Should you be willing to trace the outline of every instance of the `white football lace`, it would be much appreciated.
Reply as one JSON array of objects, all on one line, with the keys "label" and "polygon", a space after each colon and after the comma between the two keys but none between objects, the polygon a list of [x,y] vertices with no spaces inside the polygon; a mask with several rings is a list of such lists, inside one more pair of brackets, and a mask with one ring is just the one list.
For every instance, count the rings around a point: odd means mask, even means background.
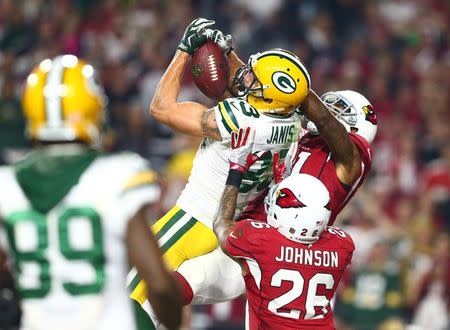
[{"label": "white football lace", "polygon": [[217,68],[214,57],[212,54],[208,56],[208,64],[210,69],[211,79],[213,81],[215,81],[219,79],[218,76]]}]

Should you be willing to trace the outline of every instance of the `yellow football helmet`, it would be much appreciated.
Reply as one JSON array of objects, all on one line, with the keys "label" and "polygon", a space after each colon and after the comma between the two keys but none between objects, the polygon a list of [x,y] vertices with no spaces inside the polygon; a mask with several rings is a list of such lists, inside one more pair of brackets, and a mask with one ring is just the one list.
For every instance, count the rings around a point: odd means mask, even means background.
[{"label": "yellow football helmet", "polygon": [[94,81],[94,70],[92,66],[73,55],[63,55],[50,59],[45,59],[35,68],[28,77],[24,87],[22,100],[24,112],[27,122],[27,135],[34,140],[49,142],[72,141],[80,141],[90,144],[98,143],[102,126],[104,123],[106,98],[101,87]]},{"label": "yellow football helmet", "polygon": [[242,97],[246,95],[248,103],[260,111],[278,114],[284,114],[289,113],[300,106],[309,92],[311,83],[309,73],[299,58],[291,52],[281,49],[273,49],[250,56],[248,63],[239,69],[236,73],[233,79],[231,90],[234,96]]}]

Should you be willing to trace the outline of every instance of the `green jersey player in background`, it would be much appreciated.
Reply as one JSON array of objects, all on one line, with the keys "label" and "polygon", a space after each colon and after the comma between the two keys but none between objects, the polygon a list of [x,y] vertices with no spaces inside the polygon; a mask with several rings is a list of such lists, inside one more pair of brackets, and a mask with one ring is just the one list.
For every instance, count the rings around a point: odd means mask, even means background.
[{"label": "green jersey player in background", "polygon": [[137,329],[131,302],[124,284],[129,263],[134,265],[149,285],[149,297],[158,316],[167,327],[175,330],[181,323],[181,310],[179,290],[166,268],[156,241],[148,230],[146,215],[152,204],[159,198],[160,192],[155,173],[151,171],[146,161],[136,154],[124,153],[113,155],[102,155],[91,146],[99,143],[100,132],[104,117],[105,101],[101,87],[95,83],[93,67],[72,55],[65,55],[42,61],[28,77],[24,88],[23,101],[28,135],[36,146],[26,159],[11,167],[0,167],[0,220],[7,239],[4,248],[12,260],[17,285],[21,294],[23,314],[21,328],[28,330],[116,330]]}]

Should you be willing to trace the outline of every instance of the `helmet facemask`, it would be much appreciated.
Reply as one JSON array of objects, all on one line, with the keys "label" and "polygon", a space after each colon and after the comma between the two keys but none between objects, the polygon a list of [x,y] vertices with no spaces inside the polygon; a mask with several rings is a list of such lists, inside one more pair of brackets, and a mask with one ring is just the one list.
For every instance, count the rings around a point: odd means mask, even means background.
[{"label": "helmet facemask", "polygon": [[[256,97],[263,98],[263,86],[258,79],[253,71],[251,63],[252,59],[250,58],[249,62],[238,69],[238,70],[234,76],[231,87],[231,92],[233,96],[238,97],[242,97],[251,94]],[[253,76],[251,77],[251,83],[248,83],[245,78],[249,75]]]},{"label": "helmet facemask", "polygon": [[[337,120],[342,123],[349,133],[353,128],[356,132],[359,129],[356,127],[358,118],[356,110],[352,103],[348,101],[345,97],[339,95],[332,92],[329,92],[322,95],[321,99],[328,109]],[[318,135],[320,133],[317,128],[315,124],[309,120],[305,116],[304,118],[306,122],[306,128],[310,134],[314,135]]]},{"label": "helmet facemask", "polygon": [[344,97],[331,92],[330,93],[326,93],[321,97],[322,101],[326,104],[331,113],[333,114],[336,119],[347,125],[351,128],[356,128],[357,120],[357,112],[352,103],[350,102]]}]

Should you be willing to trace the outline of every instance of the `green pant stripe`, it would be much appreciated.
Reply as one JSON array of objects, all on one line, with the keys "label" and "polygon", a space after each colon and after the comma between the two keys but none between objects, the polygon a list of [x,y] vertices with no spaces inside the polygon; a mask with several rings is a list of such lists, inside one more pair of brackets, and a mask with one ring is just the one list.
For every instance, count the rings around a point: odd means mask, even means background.
[{"label": "green pant stripe", "polygon": [[136,288],[139,283],[141,279],[138,273],[136,273],[136,274],[128,286],[128,289],[130,293]]},{"label": "green pant stripe", "polygon": [[184,216],[186,212],[180,209],[180,210],[176,212],[170,220],[159,230],[155,236],[158,241],[175,223]]},{"label": "green pant stripe", "polygon": [[[188,222],[177,231],[164,245],[160,247],[161,250],[163,254],[169,250],[186,232],[194,226],[197,221],[195,218],[190,218]],[[128,286],[129,292],[133,292],[133,291],[137,286],[139,283],[141,279],[138,273],[135,276]],[[184,210],[183,212],[183,216],[185,214]],[[172,221],[173,217],[172,219],[169,221]]]},{"label": "green pant stripe", "polygon": [[162,252],[164,253],[169,250],[172,246],[174,244],[190,229],[194,226],[197,221],[196,219],[192,218],[191,218],[188,222],[175,233],[161,248]]}]

